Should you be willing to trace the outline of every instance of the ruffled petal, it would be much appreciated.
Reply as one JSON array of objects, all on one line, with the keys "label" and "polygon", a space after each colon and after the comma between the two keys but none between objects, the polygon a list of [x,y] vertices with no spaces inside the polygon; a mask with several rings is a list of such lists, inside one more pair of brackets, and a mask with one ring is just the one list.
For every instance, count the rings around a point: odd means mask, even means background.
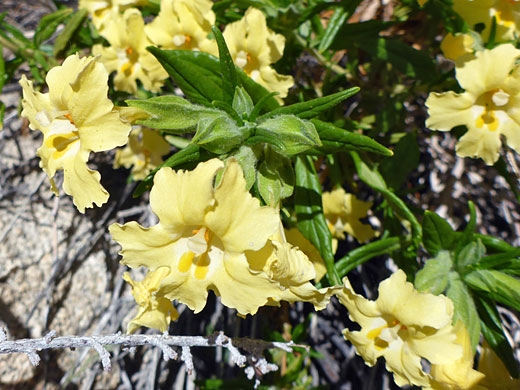
[{"label": "ruffled petal", "polygon": [[229,160],[220,182],[215,191],[216,207],[207,214],[205,220],[207,225],[223,242],[226,252],[242,253],[246,250],[259,250],[264,246],[268,238],[275,233],[279,225],[279,218],[278,211],[269,207],[262,207],[257,199],[252,197],[246,189],[246,183],[240,165],[234,160]]},{"label": "ruffled petal", "polygon": [[459,94],[450,91],[445,93],[431,93],[425,103],[428,108],[429,117],[426,121],[426,127],[435,130],[448,131],[457,126],[462,125],[467,125],[474,122],[472,107],[477,97],[468,93]]},{"label": "ruffled petal", "polygon": [[485,128],[481,128],[469,127],[467,132],[462,136],[456,146],[456,154],[461,157],[479,157],[483,159],[487,165],[493,165],[498,159],[501,145],[500,132],[496,131],[490,131]]},{"label": "ruffled petal", "polygon": [[85,150],[80,150],[73,156],[63,159],[64,178],[63,187],[65,193],[72,196],[74,204],[81,213],[84,213],[85,208],[93,207],[94,204],[100,206],[107,202],[109,194],[101,184],[100,181],[101,176],[98,172],[88,168],[87,163],[89,155],[89,151]]}]

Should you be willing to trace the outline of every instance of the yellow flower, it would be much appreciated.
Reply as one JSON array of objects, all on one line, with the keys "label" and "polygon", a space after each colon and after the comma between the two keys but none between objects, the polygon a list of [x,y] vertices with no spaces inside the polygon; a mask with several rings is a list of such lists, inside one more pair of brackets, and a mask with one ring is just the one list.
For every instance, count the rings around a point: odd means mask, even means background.
[{"label": "yellow flower", "polygon": [[114,15],[117,15],[121,12],[130,7],[147,4],[149,0],[79,0],[79,9],[86,9],[91,17],[94,25],[100,33],[104,29],[107,24],[111,23]]},{"label": "yellow flower", "polygon": [[100,184],[100,174],[88,168],[87,163],[90,153],[109,150],[126,143],[131,126],[123,122],[108,97],[108,75],[102,64],[92,57],[80,58],[77,54],[67,57],[61,66],[54,67],[47,75],[46,81],[50,91],[44,95],[33,90],[32,82],[23,77],[20,82],[23,89],[22,116],[28,118],[32,129],[42,131],[44,138],[43,143],[36,153],[41,159],[40,164],[51,180],[51,188],[57,194],[53,178],[57,170],[64,170],[63,191],[72,196],[75,205],[82,214],[87,207],[93,207],[93,202],[99,206],[107,201],[109,194]]},{"label": "yellow flower", "polygon": [[473,47],[474,41],[473,37],[469,34],[458,34],[454,35],[450,33],[444,37],[441,43],[441,48],[446,58],[456,62],[461,62],[459,66],[464,65],[461,63],[475,58],[473,54]]},{"label": "yellow flower", "polygon": [[136,79],[140,81],[145,89],[154,92],[159,91],[165,78],[169,76],[152,54],[145,49],[152,44],[145,35],[143,18],[139,10],[132,8],[127,10],[121,15],[114,15],[114,21],[103,30],[102,34],[109,42],[110,46],[95,45],[92,49],[93,54],[100,56],[99,60],[103,63],[109,72],[117,71],[114,81],[115,90],[133,93],[137,91]]},{"label": "yellow flower", "polygon": [[143,180],[149,173],[163,162],[162,157],[170,152],[170,145],[164,139],[164,138],[155,131],[150,129],[138,127],[130,133],[128,145],[123,149],[117,150],[114,163],[114,169],[123,166],[128,169],[132,168],[131,172],[135,180]]},{"label": "yellow flower", "polygon": [[282,98],[287,96],[288,89],[295,83],[292,76],[278,74],[270,65],[276,62],[282,57],[285,44],[285,38],[281,35],[275,33],[267,27],[266,19],[262,12],[254,8],[249,8],[241,20],[228,24],[223,33],[225,40],[235,64],[257,83],[263,86],[268,90],[274,92],[279,92]]},{"label": "yellow flower", "polygon": [[145,31],[153,43],[165,49],[186,50],[198,50],[210,53],[214,55],[218,53],[215,41],[208,39],[213,24],[215,24],[215,16],[211,8],[213,3],[208,0],[162,0],[159,14],[150,24],[146,26]]},{"label": "yellow flower", "polygon": [[428,109],[429,117],[426,122],[426,126],[434,130],[447,131],[454,127],[461,125],[467,126],[468,130],[465,135],[461,137],[456,147],[457,154],[461,157],[480,157],[490,166],[498,160],[502,134],[506,137],[508,146],[520,152],[520,113],[517,108],[520,103],[520,77],[519,68],[515,64],[516,59],[520,56],[520,50],[509,44],[504,44],[493,49],[477,52],[475,59],[465,62],[463,66],[456,66],[456,76],[459,84],[466,92],[459,94],[451,91],[444,93],[431,93],[426,102]]},{"label": "yellow flower", "polygon": [[[161,284],[162,296],[185,304],[198,313],[206,304],[208,290],[214,291],[224,305],[237,310],[240,315],[254,314],[260,306],[277,303],[280,299],[292,301],[305,297],[321,295],[315,305],[322,308],[330,295],[329,291],[318,292],[308,281],[314,277],[312,265],[305,256],[306,263],[300,264],[297,259],[302,257],[281,243],[273,243],[269,239],[279,231],[281,224],[278,211],[269,207],[262,207],[257,199],[252,197],[246,189],[246,183],[239,165],[233,158],[228,161],[219,183],[215,186],[215,179],[225,165],[218,158],[199,164],[192,172],[176,171],[165,167],[157,172],[150,196],[151,209],[159,217],[159,224],[146,229],[133,221],[124,225],[113,224],[109,229],[114,239],[122,245],[122,263],[134,268],[142,265],[153,271],[166,265],[171,271]],[[274,250],[278,257],[271,257]]]},{"label": "yellow flower", "polygon": [[358,199],[352,194],[346,194],[344,189],[340,188],[329,192],[324,192],[322,196],[324,214],[332,234],[334,238],[345,239],[345,232],[354,237],[360,242],[365,242],[377,236],[377,232],[372,229],[370,225],[360,222],[360,219],[367,217],[369,211],[372,205],[372,202],[365,202]]},{"label": "yellow flower", "polygon": [[132,292],[136,302],[139,306],[139,313],[129,322],[127,329],[127,333],[132,333],[141,326],[157,329],[163,332],[167,331],[171,320],[175,321],[179,316],[178,312],[173,306],[171,301],[161,295],[161,283],[170,271],[168,267],[159,267],[154,271],[147,274],[143,281],[139,282],[132,280],[128,272],[124,272],[123,279],[132,286]]},{"label": "yellow flower", "polygon": [[516,390],[520,389],[520,379],[516,379],[512,378],[504,364],[487,343],[485,340],[482,346],[478,366],[478,370],[486,377],[475,387],[470,390]]},{"label": "yellow flower", "polygon": [[380,356],[385,357],[387,371],[393,372],[395,382],[400,386],[411,384],[419,386],[427,386],[430,382],[429,376],[422,370],[421,359],[426,359],[432,364],[447,364],[455,361],[462,356],[462,347],[455,343],[456,336],[451,324],[453,313],[453,303],[445,296],[437,296],[416,291],[411,283],[407,282],[405,273],[400,270],[379,284],[379,295],[376,301],[367,300],[354,292],[347,278],[344,278],[344,288],[338,296],[339,300],[349,311],[349,317],[361,326],[361,331],[344,330],[343,334],[356,348],[357,353],[364,359],[367,365],[373,366]]},{"label": "yellow flower", "polygon": [[495,42],[500,42],[515,39],[520,32],[520,4],[514,0],[454,0],[453,8],[473,29],[475,24],[483,23],[486,27],[481,33],[484,39],[488,39],[492,23],[493,17],[495,17],[497,26],[496,31]]},{"label": "yellow flower", "polygon": [[417,0],[418,3],[420,7],[423,7],[426,3],[428,0]]},{"label": "yellow flower", "polygon": [[307,240],[297,228],[292,228],[285,231],[285,235],[288,242],[303,252],[309,259],[312,263],[314,267],[316,274],[314,281],[319,282],[327,272],[325,264],[319,252],[312,244],[309,240]]},{"label": "yellow flower", "polygon": [[454,362],[447,364],[433,364],[431,368],[431,373],[432,381],[430,385],[423,388],[425,390],[462,390],[471,389],[486,376],[473,368],[473,354],[469,334],[463,323],[460,321],[453,327],[457,338],[455,342],[463,347],[463,353],[460,359]]}]

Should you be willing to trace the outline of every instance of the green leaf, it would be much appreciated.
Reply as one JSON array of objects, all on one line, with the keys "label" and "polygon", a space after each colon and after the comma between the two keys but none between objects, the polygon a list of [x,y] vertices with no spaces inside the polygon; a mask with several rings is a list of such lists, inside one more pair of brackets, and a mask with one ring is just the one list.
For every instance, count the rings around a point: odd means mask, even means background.
[{"label": "green leaf", "polygon": [[251,188],[255,182],[256,178],[256,166],[258,159],[251,147],[245,145],[241,145],[241,146],[233,151],[229,154],[229,158],[235,158],[238,162],[242,169],[246,183],[246,187],[248,191]]},{"label": "green leaf", "polygon": [[488,251],[507,252],[514,250],[515,248],[506,242],[495,237],[480,234],[476,233],[474,236],[482,241],[482,243],[487,247]]},{"label": "green leaf", "polygon": [[232,103],[235,92],[238,85],[238,81],[234,63],[221,31],[216,26],[212,26],[212,31],[216,39],[219,52],[219,58],[222,77],[222,85],[224,97],[224,100],[230,104]]},{"label": "green leaf", "polygon": [[464,324],[469,334],[473,352],[474,354],[480,339],[480,325],[478,313],[472,295],[462,280],[457,272],[453,271],[449,273],[449,286],[447,292],[447,296],[454,302],[454,311],[453,322],[454,324],[460,319]]},{"label": "green leaf", "polygon": [[462,274],[466,274],[469,270],[473,268],[472,265],[478,263],[485,253],[485,247],[479,239],[475,240],[477,241],[472,241],[465,245],[456,256],[456,262],[457,270]]},{"label": "green leaf", "polygon": [[318,249],[325,262],[327,270],[327,278],[332,285],[341,285],[341,280],[334,266],[334,256],[332,248],[332,237],[323,213],[321,185],[310,156],[299,156],[296,158],[295,173],[296,177],[295,182],[294,199],[298,228],[303,235]]},{"label": "green leaf", "polygon": [[[5,60],[4,59],[2,55],[0,55],[0,92],[1,92],[6,82],[9,78],[9,76],[6,72]],[[3,53],[3,47],[0,43],[0,53]]]},{"label": "green leaf", "polygon": [[513,349],[509,343],[506,335],[504,334],[502,321],[496,307],[495,303],[485,298],[476,297],[475,302],[480,319],[481,329],[483,336],[494,351],[500,358],[503,361],[509,372],[514,378],[518,378],[520,374],[519,368],[514,355]]},{"label": "green leaf", "polygon": [[481,292],[493,299],[513,308],[518,311],[520,311],[520,279],[502,272],[494,270],[476,270],[464,276],[464,281],[473,289]]},{"label": "green leaf", "polygon": [[423,244],[425,248],[431,255],[435,256],[441,250],[452,250],[456,244],[457,237],[461,235],[454,232],[454,231],[448,222],[447,222],[441,217],[435,213],[427,210],[424,214],[422,225],[423,237]]},{"label": "green leaf", "polygon": [[417,290],[423,292],[427,292],[436,295],[440,294],[445,291],[448,285],[448,276],[452,268],[452,259],[449,251],[442,250],[437,253],[435,258],[427,260],[423,268],[416,273],[414,284]]},{"label": "green leaf", "polygon": [[247,93],[243,87],[236,87],[235,94],[233,98],[232,107],[235,112],[244,120],[248,120],[254,108],[253,102],[251,98]]},{"label": "green leaf", "polygon": [[[342,7],[338,7],[335,11],[328,24],[324,34],[321,40],[318,50],[321,52],[325,51],[330,46],[340,30],[340,29],[346,22],[349,16],[350,12]],[[360,3],[360,1],[356,1],[355,3]]]},{"label": "green leaf", "polygon": [[383,195],[391,208],[396,213],[402,218],[406,219],[411,224],[413,243],[415,247],[417,247],[422,235],[422,230],[421,226],[412,212],[400,198],[387,188],[385,181],[375,167],[371,168],[361,159],[358,153],[354,152],[350,152],[356,168],[359,178],[369,186]]},{"label": "green leaf", "polygon": [[[22,31],[6,22],[2,20],[0,23],[0,34],[9,41],[13,43],[21,49],[32,47],[32,42],[26,38]],[[2,31],[3,30],[7,31],[10,35]]]},{"label": "green leaf", "polygon": [[349,150],[360,151],[365,151],[380,154],[386,156],[392,156],[393,152],[371,138],[364,135],[351,132],[338,127],[326,122],[321,121],[317,119],[311,119],[311,121],[314,125],[323,145],[316,149],[326,154]]},{"label": "green leaf", "polygon": [[199,64],[191,58],[182,55],[178,52],[184,52],[184,50],[162,50],[151,46],[146,48],[155,56],[177,85],[189,99],[196,103],[211,107],[211,102],[215,100],[223,100],[223,92],[221,84],[221,76],[204,67],[204,64]]},{"label": "green leaf", "polygon": [[184,99],[177,96],[168,95],[151,98],[146,100],[126,100],[126,103],[131,107],[141,108],[152,116],[146,119],[138,120],[137,123],[151,128],[160,129],[173,134],[180,134],[194,131],[199,121],[203,119],[214,119],[220,117],[227,117],[226,113],[217,109],[207,107],[193,104]]},{"label": "green leaf", "polygon": [[396,145],[393,156],[385,158],[380,165],[380,171],[389,187],[395,190],[397,190],[401,188],[405,182],[410,172],[416,169],[419,163],[419,152],[417,140],[415,133],[409,133],[402,137]]},{"label": "green leaf", "polygon": [[268,119],[259,123],[256,130],[257,134],[261,134],[268,133],[279,140],[283,146],[281,148],[276,145],[273,145],[278,152],[289,156],[301,153],[313,147],[321,145],[319,136],[312,122],[304,120],[292,115],[281,115],[276,117]]},{"label": "green leaf", "polygon": [[372,57],[391,64],[397,69],[408,76],[426,82],[434,80],[437,74],[436,66],[428,54],[415,49],[407,44],[395,39],[389,38],[380,38],[375,38],[359,39],[354,42],[359,48],[369,53]]},{"label": "green leaf", "polygon": [[245,138],[245,135],[232,119],[226,116],[222,116],[214,118],[206,118],[200,119],[197,125],[197,131],[191,142],[193,142],[209,151],[216,154],[223,154],[228,152],[242,143]]},{"label": "green leaf", "polygon": [[325,111],[330,109],[360,91],[359,87],[353,87],[346,90],[323,97],[313,99],[306,102],[296,103],[291,105],[278,108],[264,115],[259,118],[260,121],[280,115],[295,115],[303,119],[310,119]]},{"label": "green leaf", "polygon": [[214,156],[198,146],[199,145],[191,144],[179,151],[170,157],[162,164],[156,168],[138,185],[133,194],[133,197],[139,197],[153,186],[153,178],[158,170],[164,167],[168,167],[173,168],[195,163],[208,160]]},{"label": "green leaf", "polygon": [[330,48],[336,50],[349,49],[354,45],[357,40],[364,39],[377,39],[380,31],[386,30],[387,29],[395,24],[395,22],[386,22],[374,20],[355,23],[346,23],[342,26],[331,45]]},{"label": "green leaf", "polygon": [[87,9],[81,9],[74,13],[67,23],[64,28],[56,38],[54,44],[54,48],[53,50],[54,56],[58,56],[69,44],[74,34],[82,24],[88,14]]},{"label": "green leaf", "polygon": [[[6,107],[4,103],[0,101],[0,132],[3,128],[3,123],[5,111]],[[1,92],[1,88],[0,90]]]},{"label": "green leaf", "polygon": [[265,157],[264,161],[259,166],[257,174],[257,181],[258,191],[266,203],[272,207],[279,207],[281,199],[290,197],[293,193],[295,180],[294,173],[291,161],[287,158],[271,150]]},{"label": "green leaf", "polygon": [[73,12],[73,8],[64,8],[53,13],[43,16],[40,21],[37,27],[33,38],[34,46],[35,48],[39,48],[42,42],[50,38],[60,24]]},{"label": "green leaf", "polygon": [[344,276],[353,269],[374,257],[391,253],[401,248],[400,239],[397,237],[390,237],[366,244],[349,252],[346,256],[337,261],[335,266],[340,277]]},{"label": "green leaf", "polygon": [[505,265],[511,265],[512,261],[520,263],[520,248],[515,248],[507,252],[483,257],[473,266],[477,269],[501,268]]},{"label": "green leaf", "polygon": [[[212,81],[219,85],[219,91],[221,88],[221,78],[222,78],[219,59],[209,54],[200,51],[178,50],[176,51],[169,51],[171,56],[172,55],[186,63],[194,64],[195,68],[203,68],[206,73],[213,75]],[[279,107],[280,105],[270,92],[247,76],[243,71],[236,67],[236,71],[240,82],[255,104],[259,102],[262,98],[266,97],[263,106],[265,111],[270,111]],[[221,93],[219,98],[209,100],[223,100]],[[197,77],[193,77],[196,86],[197,84]]]},{"label": "green leaf", "polygon": [[520,190],[518,186],[517,179],[516,175],[510,172],[506,163],[504,159],[501,156],[494,165],[494,167],[501,176],[505,179],[509,186],[511,190],[514,194],[517,200],[520,202]]}]

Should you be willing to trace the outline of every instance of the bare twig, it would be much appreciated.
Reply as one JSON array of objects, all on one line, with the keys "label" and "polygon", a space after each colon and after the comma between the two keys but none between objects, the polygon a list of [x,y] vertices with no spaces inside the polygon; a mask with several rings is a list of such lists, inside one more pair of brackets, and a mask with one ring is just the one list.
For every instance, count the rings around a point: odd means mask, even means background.
[{"label": "bare twig", "polygon": [[[177,359],[177,354],[172,348],[172,346],[182,347],[182,357],[188,370],[193,370],[193,365],[190,347],[215,347],[220,346],[226,348],[230,353],[232,362],[241,367],[245,366],[248,358],[239,351],[238,346],[255,355],[267,349],[279,348],[290,352],[295,344],[291,343],[269,342],[259,340],[242,338],[238,339],[229,338],[222,333],[207,337],[199,336],[144,335],[131,335],[117,334],[101,336],[69,336],[55,337],[55,331],[42,338],[34,339],[23,339],[10,341],[5,339],[5,331],[0,329],[0,354],[17,353],[23,353],[27,354],[32,364],[37,365],[40,359],[37,351],[48,349],[67,348],[88,348],[95,349],[98,353],[105,371],[111,370],[110,355],[104,346],[111,345],[119,345],[127,347],[134,347],[144,345],[152,345],[161,348],[164,360]],[[253,355],[254,369],[262,373],[271,371],[275,368]]]}]

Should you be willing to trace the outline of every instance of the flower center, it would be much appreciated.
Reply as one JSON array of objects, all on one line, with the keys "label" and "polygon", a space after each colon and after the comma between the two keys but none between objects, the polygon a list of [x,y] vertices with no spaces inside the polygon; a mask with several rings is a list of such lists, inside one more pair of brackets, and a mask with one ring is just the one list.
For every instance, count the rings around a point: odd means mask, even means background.
[{"label": "flower center", "polygon": [[210,263],[210,259],[209,252],[211,248],[210,242],[213,236],[213,232],[205,227],[201,227],[192,231],[193,236],[188,239],[187,244],[188,249],[180,258],[177,267],[179,271],[184,273],[189,271],[194,265],[194,277],[198,280],[204,280],[208,274]]},{"label": "flower center", "polygon": [[45,146],[49,149],[53,150],[52,157],[55,161],[61,158],[76,144],[80,141],[79,133],[76,127],[76,125],[70,113],[60,113],[62,114],[50,122],[51,130],[45,137]]},{"label": "flower center", "polygon": [[487,92],[480,96],[477,101],[477,105],[483,107],[482,112],[476,117],[475,126],[478,128],[482,128],[487,125],[488,130],[493,131],[497,130],[499,123],[498,111],[503,111],[506,105],[508,104],[510,95],[506,92],[500,89],[495,89]]},{"label": "flower center", "polygon": [[509,28],[514,26],[515,24],[514,14],[516,6],[520,5],[520,0],[502,0],[496,4],[496,10],[494,15],[496,18],[497,24],[502,25]]},{"label": "flower center", "polygon": [[134,71],[134,68],[138,60],[139,56],[137,52],[131,47],[127,47],[124,51],[124,54],[121,59],[122,64],[120,69],[127,77],[131,75]]},{"label": "flower center", "polygon": [[188,50],[192,48],[192,45],[194,41],[192,37],[188,34],[176,34],[172,39],[173,44],[179,48],[182,49]]},{"label": "flower center", "polygon": [[374,340],[374,344],[377,349],[380,350],[386,349],[390,344],[391,342],[401,338],[401,331],[406,331],[407,327],[403,325],[397,320],[395,319],[389,322],[385,322],[383,325],[370,330],[367,334],[368,339]]},{"label": "flower center", "polygon": [[241,49],[237,54],[235,59],[236,65],[240,68],[249,76],[251,76],[253,72],[258,72],[259,64],[257,59],[249,53]]}]

